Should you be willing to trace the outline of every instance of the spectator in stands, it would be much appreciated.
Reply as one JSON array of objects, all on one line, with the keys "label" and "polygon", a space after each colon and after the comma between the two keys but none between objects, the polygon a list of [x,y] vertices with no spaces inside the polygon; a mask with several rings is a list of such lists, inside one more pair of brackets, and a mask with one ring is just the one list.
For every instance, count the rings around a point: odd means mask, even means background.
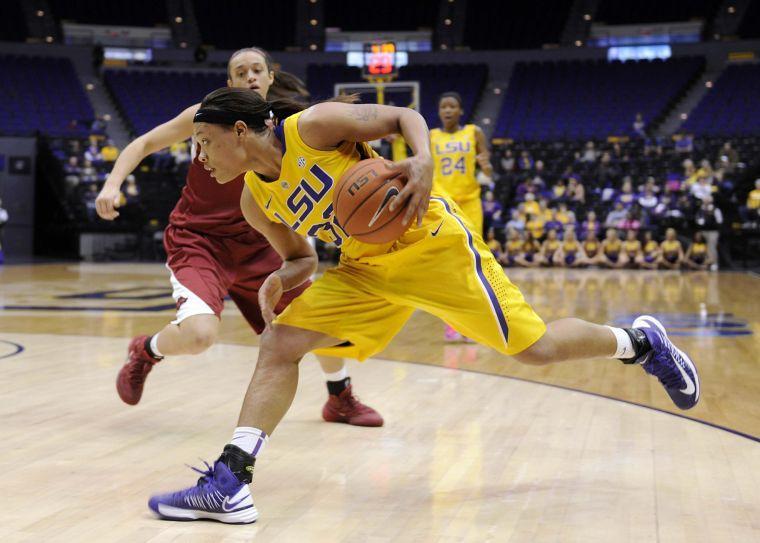
[{"label": "spectator in stands", "polygon": [[89,161],[92,165],[103,161],[103,158],[97,144],[97,141],[93,138],[90,143],[89,147],[85,151],[84,155],[85,161]]},{"label": "spectator in stands", "polygon": [[687,159],[682,162],[683,168],[683,182],[682,186],[686,188],[690,187],[694,183],[696,182],[698,175],[694,163],[691,159]]},{"label": "spectator in stands", "polygon": [[642,114],[639,111],[636,115],[632,126],[634,134],[635,134],[642,138],[646,137],[645,129],[645,125]]},{"label": "spectator in stands", "polygon": [[544,228],[547,232],[552,231],[556,231],[558,234],[564,230],[564,224],[558,220],[557,215],[557,210],[551,209],[549,212],[549,219],[545,222]]},{"label": "spectator in stands", "polygon": [[643,195],[639,196],[637,201],[639,206],[647,213],[651,212],[656,207],[659,202],[657,197],[651,188],[647,187],[645,190]]},{"label": "spectator in stands", "polygon": [[660,256],[659,263],[662,268],[672,270],[676,270],[680,269],[683,258],[683,251],[681,243],[677,238],[676,232],[674,228],[668,228],[666,231],[666,238],[660,245]]},{"label": "spectator in stands", "polygon": [[541,160],[535,160],[535,174],[532,181],[534,186],[538,192],[543,192],[546,186],[546,182],[543,176],[545,175],[544,168],[544,162]]},{"label": "spectator in stands", "polygon": [[700,175],[698,178],[696,183],[692,184],[689,192],[696,199],[703,201],[707,198],[712,198],[713,188],[711,183],[712,179],[712,176]]},{"label": "spectator in stands", "polygon": [[140,193],[139,188],[136,183],[135,175],[129,174],[126,179],[127,184],[122,190],[125,200],[125,204],[133,204],[138,202]]},{"label": "spectator in stands", "polygon": [[566,228],[563,238],[563,241],[555,255],[553,265],[561,267],[575,267],[583,265],[586,261],[586,256],[581,246],[576,237],[574,228]]},{"label": "spectator in stands", "polygon": [[713,262],[709,254],[708,248],[703,235],[699,230],[694,235],[693,240],[686,252],[683,263],[686,268],[697,270],[706,270],[710,268]]},{"label": "spectator in stands", "polygon": [[737,151],[732,146],[731,141],[726,141],[720,151],[716,162],[721,163],[728,173],[733,173],[739,161],[739,157]]},{"label": "spectator in stands", "polygon": [[507,240],[505,244],[505,256],[502,263],[507,266],[517,266],[517,257],[521,255],[524,241],[521,232],[514,229],[507,229]]},{"label": "spectator in stands", "polygon": [[83,168],[81,168],[80,177],[82,183],[97,183],[97,172],[92,163],[89,159],[85,159]]},{"label": "spectator in stands", "polygon": [[641,243],[638,239],[638,230],[627,230],[625,239],[623,242],[623,250],[621,255],[622,267],[637,268],[642,256],[642,247]]},{"label": "spectator in stands", "polygon": [[638,208],[634,206],[630,209],[627,212],[625,219],[618,224],[617,228],[621,230],[631,230],[638,231],[641,227],[640,212]]},{"label": "spectator in stands", "polygon": [[583,239],[585,239],[592,235],[597,236],[601,229],[601,225],[597,219],[595,211],[589,210],[586,217],[581,226],[581,235]]},{"label": "spectator in stands", "polygon": [[710,196],[702,200],[702,204],[697,210],[695,214],[695,224],[698,229],[702,230],[707,243],[708,253],[713,264],[713,268],[717,270],[718,262],[718,250],[717,250],[719,235],[719,230],[723,223],[723,215],[720,209],[714,205],[713,198]]},{"label": "spectator in stands", "polygon": [[189,163],[191,159],[191,156],[189,151],[189,147],[186,141],[182,141],[174,143],[170,147],[170,153],[174,160],[175,165],[175,169],[180,166]]},{"label": "spectator in stands", "polygon": [[502,216],[502,211],[503,209],[501,203],[496,200],[492,191],[486,191],[484,201],[483,200],[482,205],[484,220],[484,228],[487,230],[493,227],[494,215],[498,214],[498,220],[501,220]]},{"label": "spectator in stands", "polygon": [[105,146],[101,150],[102,160],[107,163],[115,162],[118,157],[119,150],[111,139],[108,139]]},{"label": "spectator in stands", "polygon": [[588,141],[585,146],[584,151],[580,158],[580,162],[594,162],[597,160],[598,154],[593,141]]},{"label": "spectator in stands", "polygon": [[81,178],[80,179],[81,169],[79,165],[79,158],[76,156],[70,156],[64,168],[64,179],[67,194],[69,194],[80,184]]},{"label": "spectator in stands", "polygon": [[647,230],[644,234],[644,241],[642,249],[642,254],[640,259],[638,262],[639,267],[652,270],[657,269],[661,253],[660,250],[660,245],[654,240],[652,230]]},{"label": "spectator in stands", "polygon": [[585,204],[586,199],[585,194],[585,188],[583,184],[579,181],[577,177],[574,176],[569,178],[568,183],[566,194],[569,201],[577,205],[581,205]]},{"label": "spectator in stands", "polygon": [[540,244],[534,237],[532,233],[528,230],[525,234],[521,252],[515,256],[514,260],[517,265],[523,267],[537,267],[541,265]]},{"label": "spectator in stands", "polygon": [[583,263],[585,265],[593,265],[597,263],[601,256],[600,245],[595,232],[589,232],[582,245],[582,248],[586,257]]},{"label": "spectator in stands", "polygon": [[742,219],[747,222],[756,223],[760,218],[760,178],[757,178],[754,183],[755,188],[748,193],[746,204],[742,214]]},{"label": "spectator in stands", "polygon": [[525,193],[524,212],[525,214],[536,215],[540,214],[541,212],[539,203],[536,200],[536,195],[531,192]]},{"label": "spectator in stands", "polygon": [[556,202],[560,202],[565,200],[566,195],[567,187],[566,183],[564,179],[561,179],[556,182],[552,188],[552,201]]},{"label": "spectator in stands", "polygon": [[4,227],[7,223],[9,219],[9,215],[6,209],[2,205],[2,201],[0,198],[0,264],[4,263],[3,238],[3,233]]},{"label": "spectator in stands", "polygon": [[625,176],[621,189],[621,193],[616,197],[616,203],[621,202],[624,208],[628,209],[634,204],[636,200],[636,196],[633,190],[633,184],[630,176]]},{"label": "spectator in stands", "polygon": [[549,207],[549,203],[547,199],[542,197],[538,200],[539,204],[539,212],[542,216],[542,217],[545,222],[551,220],[552,216],[552,211]]},{"label": "spectator in stands", "polygon": [[96,202],[99,190],[97,183],[92,183],[88,188],[84,195],[84,200],[86,211],[87,217],[90,222],[95,221],[97,217]]},{"label": "spectator in stands", "polygon": [[490,228],[487,232],[486,242],[489,248],[496,259],[500,262],[502,262],[504,258],[504,253],[503,248],[500,242],[496,238],[494,229]]},{"label": "spectator in stands", "polygon": [[675,151],[680,154],[689,154],[693,152],[693,134],[683,134],[675,137]]},{"label": "spectator in stands", "polygon": [[622,242],[619,237],[617,229],[612,228],[607,229],[605,238],[601,244],[601,250],[595,263],[599,264],[605,267],[612,268],[619,268],[624,265],[624,261],[622,257]]},{"label": "spectator in stands", "polygon": [[519,209],[513,209],[511,212],[511,217],[506,226],[507,231],[511,230],[516,232],[521,233],[525,230],[525,222],[521,214]]},{"label": "spectator in stands", "polygon": [[512,172],[515,168],[515,160],[513,152],[510,148],[506,148],[500,161],[503,173],[508,173]]},{"label": "spectator in stands", "polygon": [[627,212],[624,207],[622,202],[616,201],[614,209],[609,212],[605,220],[604,226],[607,228],[614,228],[616,227],[625,220],[627,216]]},{"label": "spectator in stands", "polygon": [[534,239],[538,241],[543,238],[544,232],[544,228],[545,222],[542,214],[532,214],[528,213],[526,220],[525,228],[527,232],[531,234]]},{"label": "spectator in stands", "polygon": [[573,211],[568,209],[567,203],[561,201],[557,214],[557,220],[561,222],[564,226],[571,225],[575,227],[577,222],[575,214]]},{"label": "spectator in stands", "polygon": [[606,186],[619,177],[620,173],[619,167],[612,161],[612,157],[609,151],[604,151],[601,155],[598,166],[597,165],[596,176],[597,182],[602,186]]},{"label": "spectator in stands", "polygon": [[547,233],[546,238],[542,244],[540,254],[542,264],[549,266],[556,265],[555,258],[560,247],[560,240],[556,230],[548,230]]},{"label": "spectator in stands", "polygon": [[527,150],[523,150],[520,155],[518,162],[518,166],[520,170],[528,171],[533,169],[534,165],[534,161],[530,154]]}]

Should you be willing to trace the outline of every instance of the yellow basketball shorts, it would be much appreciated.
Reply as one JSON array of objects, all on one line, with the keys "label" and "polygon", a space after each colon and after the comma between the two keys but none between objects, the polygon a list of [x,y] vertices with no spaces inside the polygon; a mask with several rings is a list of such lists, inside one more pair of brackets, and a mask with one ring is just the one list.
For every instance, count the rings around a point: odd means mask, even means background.
[{"label": "yellow basketball shorts", "polygon": [[465,218],[470,222],[469,226],[477,233],[481,236],[483,235],[483,210],[480,198],[475,198],[467,201],[458,201],[456,202]]},{"label": "yellow basketball shorts", "polygon": [[444,198],[432,197],[421,227],[412,226],[388,253],[351,259],[343,254],[338,266],[328,270],[280,314],[275,323],[316,331],[350,343],[346,346],[317,350],[319,354],[350,357],[363,360],[383,350],[417,308],[440,318],[465,336],[507,355],[519,353],[537,341],[546,331],[545,324],[524,299],[519,289],[511,283],[480,235],[474,235],[466,225],[456,204]]}]

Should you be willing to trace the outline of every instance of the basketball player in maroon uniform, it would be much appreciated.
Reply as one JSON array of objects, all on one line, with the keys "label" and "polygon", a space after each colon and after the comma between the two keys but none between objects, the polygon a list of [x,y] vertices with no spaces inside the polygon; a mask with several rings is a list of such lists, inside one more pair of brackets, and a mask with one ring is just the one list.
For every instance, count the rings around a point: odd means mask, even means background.
[{"label": "basketball player in maroon uniform", "polygon": [[[131,405],[139,403],[147,375],[164,356],[202,353],[216,342],[225,295],[229,294],[249,324],[259,334],[265,327],[258,303],[258,290],[265,279],[282,265],[281,258],[264,237],[250,227],[242,215],[240,201],[243,185],[243,175],[228,184],[218,184],[197,160],[193,141],[193,158],[181,196],[170,216],[164,239],[174,298],[177,304],[177,318],[152,336],[141,335],[132,339],[128,351],[128,359],[117,377],[117,390],[122,400]],[[112,220],[117,217],[121,186],[125,178],[150,154],[191,137],[193,132],[193,118],[200,105],[196,104],[130,143],[119,156],[96,201],[97,212],[102,219]],[[228,86],[254,89],[263,96],[305,94],[305,90],[290,73],[274,72],[272,58],[261,48],[246,48],[233,53],[228,64]],[[322,413],[325,420],[363,426],[382,426],[383,418],[373,409],[363,404],[354,396],[344,361],[338,358],[318,356],[326,377],[329,396]],[[308,283],[285,294],[276,309],[280,312],[307,287]]]}]

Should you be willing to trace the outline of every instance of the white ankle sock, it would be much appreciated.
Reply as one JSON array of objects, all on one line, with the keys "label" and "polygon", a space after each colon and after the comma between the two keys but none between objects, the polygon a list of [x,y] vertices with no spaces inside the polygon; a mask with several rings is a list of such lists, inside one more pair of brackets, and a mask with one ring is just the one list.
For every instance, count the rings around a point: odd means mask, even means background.
[{"label": "white ankle sock", "polygon": [[332,373],[323,372],[326,380],[329,381],[341,381],[347,378],[348,374],[347,367],[344,365],[339,371]]},{"label": "white ankle sock", "polygon": [[155,356],[159,357],[163,357],[163,355],[159,350],[157,344],[159,333],[155,333],[151,338],[150,343],[149,342],[151,351]]},{"label": "white ankle sock", "polygon": [[630,359],[635,357],[635,350],[630,337],[626,331],[621,328],[616,327],[606,326],[614,333],[617,344],[615,353],[609,356],[609,358],[624,359]]},{"label": "white ankle sock", "polygon": [[236,427],[230,444],[234,445],[245,451],[255,457],[261,454],[269,439],[266,433],[262,430],[251,427]]}]

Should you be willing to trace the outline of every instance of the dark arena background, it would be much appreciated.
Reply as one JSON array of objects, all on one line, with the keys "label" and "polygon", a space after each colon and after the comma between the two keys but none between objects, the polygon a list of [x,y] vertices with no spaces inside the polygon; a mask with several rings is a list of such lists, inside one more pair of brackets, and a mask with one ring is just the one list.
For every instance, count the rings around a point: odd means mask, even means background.
[{"label": "dark arena background", "polygon": [[[0,9],[0,464],[3,468],[1,541],[547,542],[760,542],[760,5],[760,0],[384,0],[1,0]],[[658,382],[640,369],[605,358],[530,366],[473,342],[428,313],[417,311],[385,349],[364,363],[349,359],[340,372],[305,356],[294,402],[258,463],[250,489],[261,517],[248,525],[160,520],[148,507],[148,497],[197,480],[183,465],[213,454],[231,435],[261,344],[246,308],[257,303],[256,290],[222,289],[218,309],[181,284],[171,232],[191,214],[188,180],[201,171],[196,144],[184,131],[161,149],[144,148],[138,139],[228,84],[228,62],[235,51],[252,46],[270,53],[276,83],[289,82],[290,95],[305,104],[354,93],[360,101],[415,109],[431,128],[446,128],[443,93],[458,92],[459,126],[479,126],[478,158],[467,173],[464,160],[442,162],[443,175],[460,173],[479,187],[483,238],[506,274],[546,322],[569,316],[626,328],[641,314],[656,316],[700,370],[700,402],[690,411],[677,410]],[[127,405],[114,385],[125,361],[150,360],[128,386],[145,380],[161,335],[192,310],[213,321],[212,328],[197,329],[152,370],[138,405]],[[413,154],[402,138],[392,135],[369,143],[379,155],[397,162]],[[319,257],[317,277],[340,261],[340,244],[309,238]],[[335,378],[354,388],[378,419],[352,419],[343,410],[368,407],[334,392]],[[237,205],[225,207],[211,198],[202,207],[222,228],[242,219]],[[188,221],[180,226],[193,233],[190,252],[218,238]],[[119,217],[103,218],[98,197],[110,187]],[[120,174],[115,162],[134,140],[135,168]],[[212,269],[203,281],[243,281],[233,270]],[[427,265],[456,274],[468,273],[443,257]],[[226,245],[218,252],[232,263],[238,249]]]}]

